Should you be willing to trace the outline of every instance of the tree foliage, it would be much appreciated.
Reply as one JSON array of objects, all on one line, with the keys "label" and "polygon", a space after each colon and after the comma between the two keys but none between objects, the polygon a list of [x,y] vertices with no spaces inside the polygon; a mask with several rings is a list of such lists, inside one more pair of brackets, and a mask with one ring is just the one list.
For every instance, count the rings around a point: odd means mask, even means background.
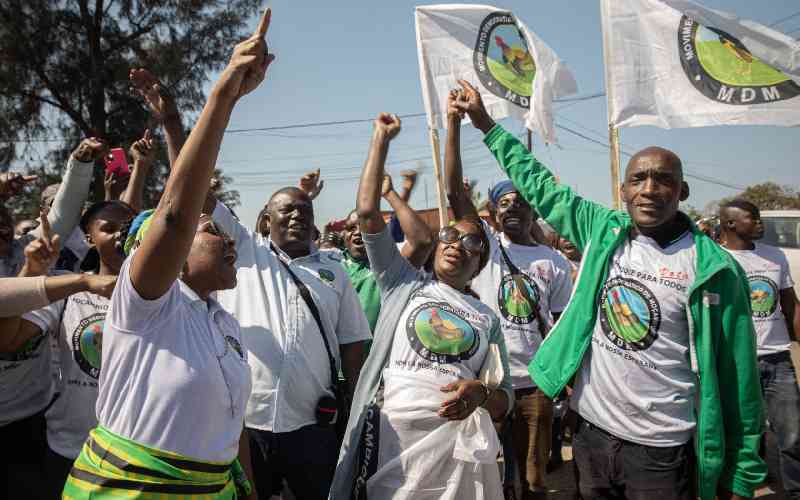
[{"label": "tree foliage", "polygon": [[800,194],[796,189],[791,186],[782,186],[772,182],[766,182],[747,187],[741,194],[720,200],[720,205],[733,199],[744,199],[758,206],[760,210],[773,210],[800,209]]},{"label": "tree foliage", "polygon": [[[193,116],[205,102],[203,87],[210,73],[220,70],[227,61],[233,44],[246,36],[245,23],[260,7],[260,0],[0,0],[0,165],[6,168],[15,159],[38,170],[58,173],[63,169],[68,154],[84,136],[104,137],[112,146],[127,147],[148,128],[155,128],[147,111],[129,89],[128,70],[134,67],[146,67],[158,76],[174,97],[184,116]],[[161,154],[152,176],[148,191],[152,202],[168,167],[165,154]],[[102,192],[101,169],[98,165],[94,193]]]}]

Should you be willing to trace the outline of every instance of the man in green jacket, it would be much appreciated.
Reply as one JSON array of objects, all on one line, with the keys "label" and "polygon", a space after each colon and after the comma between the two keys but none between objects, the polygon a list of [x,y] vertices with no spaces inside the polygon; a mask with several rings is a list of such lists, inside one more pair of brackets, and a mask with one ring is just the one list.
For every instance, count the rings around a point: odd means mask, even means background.
[{"label": "man in green jacket", "polygon": [[461,82],[465,92],[458,106],[485,135],[484,141],[521,194],[556,231],[575,245],[585,255],[573,297],[528,368],[537,386],[552,398],[575,377],[572,406],[582,418],[573,443],[579,474],[579,487],[584,498],[692,499],[691,460],[696,455],[697,495],[703,500],[751,497],[765,476],[766,466],[757,454],[762,427],[762,405],[747,282],[733,258],[698,230],[677,206],[690,195],[678,156],[655,146],[639,152],[630,160],[620,192],[628,212],[614,211],[582,199],[554,178],[514,136],[495,124],[484,108],[479,93],[466,82]]}]

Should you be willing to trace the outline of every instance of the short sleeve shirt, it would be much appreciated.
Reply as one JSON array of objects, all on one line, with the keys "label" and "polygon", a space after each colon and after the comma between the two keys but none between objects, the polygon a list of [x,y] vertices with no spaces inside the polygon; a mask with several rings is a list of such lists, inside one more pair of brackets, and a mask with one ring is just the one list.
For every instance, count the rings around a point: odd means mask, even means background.
[{"label": "short sleeve shirt", "polygon": [[652,239],[642,236],[627,240],[612,256],[607,279],[600,291],[597,317],[590,345],[577,376],[571,406],[587,421],[623,439],[648,446],[677,446],[685,443],[691,438],[695,425],[694,402],[696,375],[691,371],[688,305],[688,292],[695,278],[696,254],[693,236],[689,232],[663,249]]},{"label": "short sleeve shirt", "polygon": [[13,353],[0,353],[0,427],[15,421],[29,417],[43,410],[50,402],[54,393],[54,385],[51,373],[51,358],[52,352],[51,345],[46,334],[42,333],[31,339],[20,349]]},{"label": "short sleeve shirt", "polygon": [[99,423],[116,434],[146,446],[178,454],[197,461],[230,462],[237,456],[247,400],[250,393],[250,372],[238,322],[213,299],[204,300],[178,279],[163,296],[154,300],[144,300],[131,283],[129,268],[134,255],[126,260],[121,269],[104,325],[97,413]]},{"label": "short sleeve shirt", "polygon": [[780,291],[794,287],[786,256],[779,248],[755,242],[755,248],[751,250],[728,250],[742,267],[746,274],[750,290],[751,306],[757,339],[757,355],[761,356],[791,350],[791,345],[786,320],[781,306]]},{"label": "short sleeve shirt", "polygon": [[[502,233],[496,233],[484,222],[484,229],[489,237],[491,247],[489,261],[478,276],[472,281],[471,286],[485,304],[489,305],[498,316],[508,352],[513,387],[517,389],[535,386],[526,368],[535,355],[543,339],[543,334],[539,319],[543,322],[545,331],[549,330],[554,322],[551,313],[559,313],[567,306],[572,289],[571,269],[567,261],[555,251],[543,245],[529,246],[514,244]],[[511,262],[519,269],[521,275],[513,275],[503,257],[500,244]]]},{"label": "short sleeve shirt", "polygon": [[46,412],[48,447],[62,456],[73,459],[77,457],[89,433],[97,424],[95,408],[98,391],[98,380],[100,372],[103,332],[106,313],[109,305],[109,299],[86,292],[81,292],[41,309],[25,314],[22,318],[35,324],[54,340],[53,356],[59,360],[60,376],[56,383],[56,390],[60,395]]},{"label": "short sleeve shirt", "polygon": [[220,304],[240,321],[252,372],[253,390],[247,406],[246,423],[248,427],[276,432],[289,432],[316,423],[316,406],[322,396],[331,394],[332,381],[329,359],[317,324],[294,282],[282,263],[281,258],[306,286],[317,308],[337,365],[341,366],[339,346],[371,339],[370,329],[358,297],[341,263],[326,252],[312,251],[306,256],[292,259],[276,247],[272,251],[270,239],[246,230],[224,205],[218,204],[212,218],[237,242],[237,288],[216,293]]}]

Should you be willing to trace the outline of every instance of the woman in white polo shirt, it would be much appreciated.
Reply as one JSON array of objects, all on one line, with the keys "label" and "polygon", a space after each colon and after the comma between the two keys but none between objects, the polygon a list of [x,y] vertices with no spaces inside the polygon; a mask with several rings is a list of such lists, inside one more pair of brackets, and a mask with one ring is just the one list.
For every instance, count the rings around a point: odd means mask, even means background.
[{"label": "woman in white polo shirt", "polygon": [[236,458],[249,470],[247,439],[241,439],[245,406],[251,389],[250,374],[238,324],[210,295],[216,290],[233,288],[236,284],[235,253],[231,240],[201,211],[207,192],[197,187],[209,185],[227,121],[238,99],[258,87],[273,56],[267,53],[265,40],[270,14],[267,9],[254,36],[237,45],[230,62],[215,85],[195,127],[176,160],[156,211],[137,216],[125,246],[132,253],[122,266],[105,323],[97,408],[98,426],[91,433],[71,471],[63,495],[71,499],[123,498],[150,499],[237,498],[237,485],[249,496],[252,490]]}]

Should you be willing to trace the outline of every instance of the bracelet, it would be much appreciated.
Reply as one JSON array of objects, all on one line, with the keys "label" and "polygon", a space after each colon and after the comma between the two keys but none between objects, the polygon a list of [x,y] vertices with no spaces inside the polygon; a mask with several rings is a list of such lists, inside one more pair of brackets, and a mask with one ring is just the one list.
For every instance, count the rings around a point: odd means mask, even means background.
[{"label": "bracelet", "polygon": [[487,402],[493,391],[486,385],[482,382],[479,382],[481,386],[484,390],[485,392],[485,396],[483,400],[478,406],[479,407],[483,407],[483,405]]}]

